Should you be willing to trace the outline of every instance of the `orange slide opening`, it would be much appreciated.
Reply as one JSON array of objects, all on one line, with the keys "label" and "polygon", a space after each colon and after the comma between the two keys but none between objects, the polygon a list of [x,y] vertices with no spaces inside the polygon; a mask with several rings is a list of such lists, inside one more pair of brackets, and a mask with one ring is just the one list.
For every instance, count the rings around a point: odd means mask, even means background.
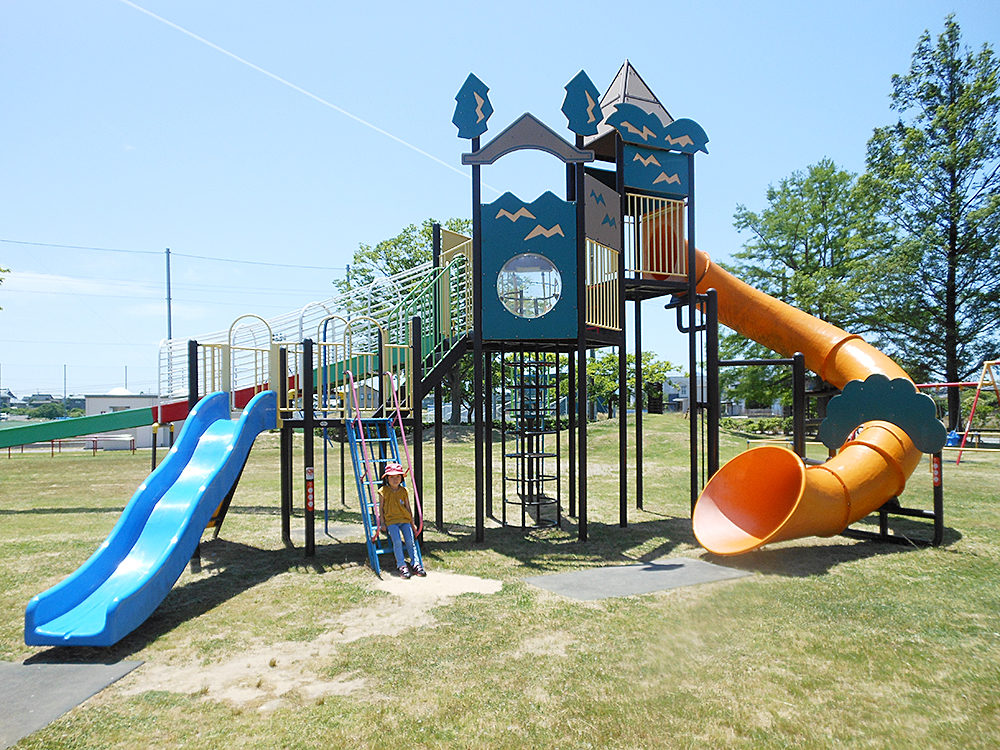
[{"label": "orange slide opening", "polygon": [[[791,514],[801,499],[805,483],[804,467],[798,456],[785,448],[769,446],[740,454],[713,476],[699,497],[695,512],[696,536],[705,535],[717,554],[737,554],[763,545]],[[769,468],[765,473],[760,470],[762,464]]]}]

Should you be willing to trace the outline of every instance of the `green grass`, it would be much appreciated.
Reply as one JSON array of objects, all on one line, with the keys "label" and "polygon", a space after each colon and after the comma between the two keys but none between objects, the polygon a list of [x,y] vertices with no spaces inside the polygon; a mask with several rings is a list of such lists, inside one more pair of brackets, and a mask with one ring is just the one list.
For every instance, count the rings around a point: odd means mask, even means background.
[{"label": "green grass", "polygon": [[[560,529],[525,531],[488,524],[485,544],[475,544],[472,445],[468,429],[450,430],[445,450],[445,532],[427,529],[424,550],[431,576],[444,571],[501,580],[499,594],[465,594],[430,610],[433,624],[328,645],[329,636],[348,616],[401,617],[389,595],[376,589],[361,541],[326,541],[320,520],[316,558],[280,544],[278,452],[274,435],[258,439],[219,540],[204,541],[202,572],[186,572],[148,623],[110,649],[70,649],[69,658],[142,659],[144,667],[19,744],[19,748],[139,748],[153,746],[288,748],[388,747],[555,748],[989,748],[1000,746],[1000,542],[996,487],[1000,486],[1000,456],[979,453],[945,466],[946,545],[928,548],[837,538],[788,541],[738,558],[714,558],[695,544],[688,519],[687,422],[674,415],[645,417],[644,511],[629,497],[629,527],[618,527],[617,422],[589,426],[589,542],[578,542],[573,518]],[[70,573],[95,550],[150,467],[148,452],[0,456],[0,658],[15,662],[45,651],[23,645],[23,609],[30,598]],[[364,682],[354,691],[317,697],[294,688],[277,708],[217,699],[214,687],[134,692],[144,670],[193,666],[208,674],[273,647],[276,664],[296,645],[316,650],[300,669],[314,679]],[[597,602],[575,602],[529,586],[524,577],[665,556],[692,556],[754,573],[742,579]],[[930,508],[930,480],[923,466],[912,478],[903,504]],[[341,509],[335,469],[330,478],[333,525],[357,521],[354,505]],[[894,518],[892,526],[916,537],[930,538],[928,523]],[[433,449],[425,448],[425,494],[431,496]],[[727,435],[722,458],[744,449],[745,440]],[[296,516],[292,528],[301,539],[303,518]]]}]

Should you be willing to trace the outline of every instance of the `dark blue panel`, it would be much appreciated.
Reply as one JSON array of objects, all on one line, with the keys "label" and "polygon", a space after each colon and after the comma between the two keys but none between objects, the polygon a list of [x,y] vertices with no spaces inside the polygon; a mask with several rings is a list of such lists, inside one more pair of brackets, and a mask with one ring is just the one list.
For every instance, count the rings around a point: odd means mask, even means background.
[{"label": "dark blue panel", "polygon": [[918,391],[912,382],[904,378],[890,379],[876,372],[864,381],[852,380],[844,388],[842,394],[831,399],[827,408],[827,416],[819,428],[818,437],[830,450],[838,449],[859,425],[872,420],[883,420],[896,425],[904,430],[917,448],[923,452],[931,454],[940,451],[944,447],[947,435],[944,425],[937,419],[935,403],[931,397]]},{"label": "dark blue panel", "polygon": [[459,137],[470,139],[481,136],[487,129],[487,122],[493,111],[488,95],[489,88],[471,72],[455,98],[457,103],[453,118],[453,122],[459,130]]},{"label": "dark blue panel", "polygon": [[587,237],[615,250],[621,250],[621,210],[619,194],[590,175],[585,175],[584,192],[586,213],[585,226]]},{"label": "dark blue panel", "polygon": [[[485,340],[547,340],[576,338],[578,326],[576,296],[576,205],[562,200],[548,191],[529,204],[508,191],[493,203],[482,205],[483,336]],[[534,318],[519,317],[505,307],[497,289],[497,281],[502,268],[510,259],[525,253],[540,255],[555,265],[561,276],[561,295],[554,307],[542,316]]]},{"label": "dark blue panel", "polygon": [[625,142],[652,148],[680,151],[686,153],[707,152],[708,136],[698,123],[687,118],[676,120],[665,127],[657,115],[647,113],[637,105],[623,103],[615,106],[615,111],[608,119],[608,123],[615,127]]},{"label": "dark blue panel", "polygon": [[582,69],[565,87],[567,93],[561,110],[567,118],[569,129],[578,135],[587,136],[597,134],[599,125],[603,119],[602,110],[600,104],[600,92]]},{"label": "dark blue panel", "polygon": [[627,187],[671,198],[683,198],[687,196],[689,187],[688,172],[688,159],[686,155],[657,150],[643,148],[626,144],[623,151],[625,183]]}]

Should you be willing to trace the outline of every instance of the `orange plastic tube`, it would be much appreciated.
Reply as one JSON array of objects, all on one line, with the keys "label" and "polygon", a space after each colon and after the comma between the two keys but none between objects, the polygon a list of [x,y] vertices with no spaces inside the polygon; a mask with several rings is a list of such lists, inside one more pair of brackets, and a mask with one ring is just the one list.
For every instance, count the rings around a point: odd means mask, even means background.
[{"label": "orange plastic tube", "polygon": [[[920,461],[921,454],[901,428],[886,422],[870,422],[832,458],[822,465],[807,467],[795,453],[783,447],[766,447],[744,452],[718,470],[702,491],[693,514],[694,536],[707,550],[720,555],[742,554],[773,542],[809,536],[832,536],[878,509],[884,502],[903,491],[906,481]],[[787,357],[801,350],[807,367],[838,388],[878,372],[892,379],[909,377],[896,363],[862,339],[773,298],[739,280],[709,260],[706,254],[697,250],[698,293],[715,288],[718,294],[719,319],[727,326]]]}]

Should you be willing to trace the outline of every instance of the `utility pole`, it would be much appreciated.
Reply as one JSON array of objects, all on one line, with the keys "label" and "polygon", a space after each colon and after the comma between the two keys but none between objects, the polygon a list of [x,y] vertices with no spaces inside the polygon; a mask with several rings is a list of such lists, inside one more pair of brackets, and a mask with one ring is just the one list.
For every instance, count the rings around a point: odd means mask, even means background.
[{"label": "utility pole", "polygon": [[168,340],[172,339],[171,301],[171,280],[170,257],[170,249],[166,248],[166,291],[167,313],[167,338]]},{"label": "utility pole", "polygon": [[166,247],[166,291],[167,313],[167,355],[168,359],[167,366],[167,393],[171,395],[173,390],[172,381],[173,370],[172,365],[172,351],[170,347],[170,341],[172,337],[171,291],[170,253],[170,249]]}]

